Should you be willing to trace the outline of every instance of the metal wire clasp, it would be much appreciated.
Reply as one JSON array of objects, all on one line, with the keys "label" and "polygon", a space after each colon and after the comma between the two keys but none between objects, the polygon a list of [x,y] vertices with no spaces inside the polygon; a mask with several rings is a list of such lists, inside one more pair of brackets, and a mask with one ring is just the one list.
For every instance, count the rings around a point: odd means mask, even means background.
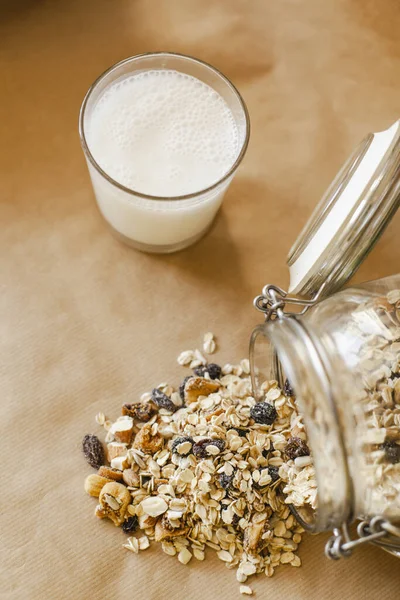
[{"label": "metal wire clasp", "polygon": [[354,549],[358,546],[365,543],[377,543],[390,553],[399,556],[398,546],[386,546],[384,538],[390,535],[396,538],[400,538],[400,528],[395,526],[384,518],[380,516],[376,516],[367,521],[361,521],[357,528],[358,538],[351,540],[347,524],[343,524],[341,529],[337,528],[333,530],[333,535],[326,544],[325,551],[326,556],[331,559],[336,560],[343,557],[349,557]]},{"label": "metal wire clasp", "polygon": [[[325,284],[321,286],[317,293],[310,299],[299,298],[294,296],[289,296],[286,291],[275,285],[268,284],[264,286],[261,294],[254,299],[253,303],[256,309],[265,314],[265,320],[268,321],[287,316],[301,316],[311,307],[315,305],[318,301],[323,291]],[[288,304],[289,305],[303,308],[299,311],[292,311],[285,308]]]}]

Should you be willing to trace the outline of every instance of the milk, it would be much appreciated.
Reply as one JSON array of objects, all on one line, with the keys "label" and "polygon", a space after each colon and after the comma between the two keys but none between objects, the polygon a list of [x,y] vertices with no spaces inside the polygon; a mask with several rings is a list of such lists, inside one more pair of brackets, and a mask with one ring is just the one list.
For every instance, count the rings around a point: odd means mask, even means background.
[{"label": "milk", "polygon": [[[95,162],[118,186],[105,177],[92,162],[88,161],[89,169],[99,207],[106,220],[124,239],[149,250],[162,251],[176,250],[200,238],[210,225],[220,205],[233,174],[210,190],[202,192],[221,181],[229,172],[237,159],[243,144],[243,133],[238,130],[237,121],[227,103],[216,90],[193,76],[171,69],[152,69],[133,73],[119,78],[106,88],[90,109],[86,111],[84,126],[87,146]],[[193,194],[190,198],[178,199]]]}]

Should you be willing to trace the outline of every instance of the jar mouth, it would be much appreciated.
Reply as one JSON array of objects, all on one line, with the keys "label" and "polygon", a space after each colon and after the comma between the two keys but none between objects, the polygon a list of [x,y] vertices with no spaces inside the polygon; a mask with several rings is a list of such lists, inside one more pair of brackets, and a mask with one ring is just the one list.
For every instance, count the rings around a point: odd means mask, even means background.
[{"label": "jar mouth", "polygon": [[[262,379],[276,379],[282,388],[286,376],[294,390],[299,411],[304,420],[313,461],[318,492],[317,499],[317,508],[313,509],[310,505],[300,506],[291,505],[291,509],[301,525],[307,530],[313,533],[329,530],[339,526],[350,519],[353,503],[352,486],[348,471],[344,441],[340,428],[327,374],[317,341],[310,330],[305,328],[304,324],[292,317],[286,317],[258,326],[252,333],[250,344],[250,359],[253,390],[256,398],[260,399],[260,384]],[[260,370],[256,362],[261,354],[270,358],[264,361],[265,368]],[[260,347],[265,348],[260,354]]]}]

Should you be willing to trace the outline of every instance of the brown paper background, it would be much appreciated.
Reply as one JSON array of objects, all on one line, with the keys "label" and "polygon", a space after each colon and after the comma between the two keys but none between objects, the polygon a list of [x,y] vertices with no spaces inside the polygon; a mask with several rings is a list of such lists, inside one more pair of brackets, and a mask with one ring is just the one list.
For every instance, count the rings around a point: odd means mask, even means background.
[{"label": "brown paper background", "polygon": [[[120,405],[165,379],[177,384],[184,373],[174,360],[179,351],[200,344],[203,332],[213,330],[220,339],[219,362],[238,360],[246,354],[250,329],[259,320],[251,301],[267,281],[287,286],[286,254],[319,197],[348,153],[367,131],[383,129],[399,117],[400,9],[397,0],[106,0],[36,1],[4,0],[0,3],[1,215],[0,257],[1,377],[0,427],[1,463],[1,565],[0,598],[79,599],[213,600],[239,597],[235,575],[212,556],[203,564],[193,561],[185,568],[156,548],[137,556],[122,549],[123,533],[93,516],[95,501],[83,494],[83,478],[91,471],[81,456],[80,445],[83,434],[100,430],[93,417],[100,409],[115,418]],[[137,53],[164,49],[192,54],[217,66],[238,86],[248,105],[253,126],[249,151],[210,234],[194,247],[174,256],[149,256],[126,248],[110,236],[97,212],[77,134],[78,109],[88,87],[99,73],[116,61]],[[262,576],[251,583],[259,598],[286,600],[399,598],[400,589],[400,561],[373,547],[359,549],[352,559],[334,563],[323,558],[325,535],[306,539],[301,547],[302,569],[281,568],[271,581]],[[357,281],[399,272],[398,215],[357,276]]]}]

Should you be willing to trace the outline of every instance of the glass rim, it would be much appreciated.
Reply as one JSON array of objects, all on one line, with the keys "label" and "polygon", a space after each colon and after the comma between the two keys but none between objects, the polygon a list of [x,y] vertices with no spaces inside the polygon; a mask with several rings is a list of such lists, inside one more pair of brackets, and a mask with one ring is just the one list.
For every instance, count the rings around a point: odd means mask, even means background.
[{"label": "glass rim", "polygon": [[[108,182],[132,196],[138,197],[146,200],[161,201],[174,201],[194,199],[215,189],[235,173],[245,155],[248,146],[250,135],[250,122],[249,113],[245,102],[235,85],[220,71],[210,64],[202,60],[189,55],[171,52],[160,51],[144,53],[132,56],[115,63],[98,76],[88,89],[81,106],[79,116],[79,133],[81,145],[85,155],[92,165]],[[218,75],[237,97],[245,119],[245,136],[238,155],[231,167],[225,174],[214,183],[207,187],[188,194],[173,196],[160,196],[143,193],[125,186],[117,181],[106,172],[102,168],[95,159],[90,149],[86,139],[84,122],[88,102],[93,93],[106,76],[115,71],[125,64],[144,58],[158,56],[173,57],[186,60],[190,62],[194,62]]]}]

